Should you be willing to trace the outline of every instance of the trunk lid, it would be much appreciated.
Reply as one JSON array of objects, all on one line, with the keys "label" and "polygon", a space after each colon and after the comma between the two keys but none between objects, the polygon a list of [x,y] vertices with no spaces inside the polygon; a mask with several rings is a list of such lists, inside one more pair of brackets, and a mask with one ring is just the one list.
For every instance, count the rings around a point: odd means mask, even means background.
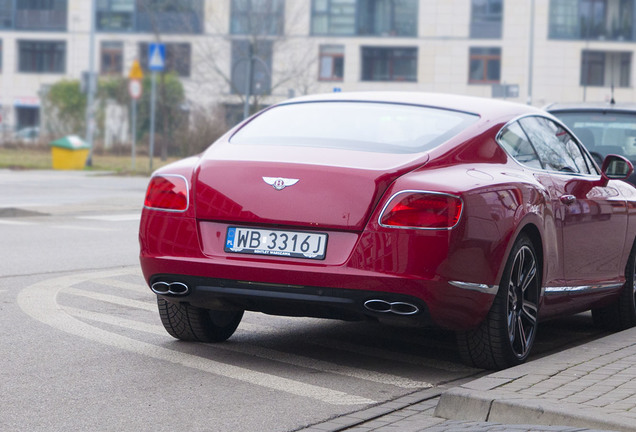
[{"label": "trunk lid", "polygon": [[194,190],[196,214],[198,219],[253,225],[269,225],[361,231],[388,186],[398,177],[425,163],[429,156],[421,154],[397,154],[305,147],[236,145],[226,142],[219,142],[213,146],[202,156],[195,179]]}]

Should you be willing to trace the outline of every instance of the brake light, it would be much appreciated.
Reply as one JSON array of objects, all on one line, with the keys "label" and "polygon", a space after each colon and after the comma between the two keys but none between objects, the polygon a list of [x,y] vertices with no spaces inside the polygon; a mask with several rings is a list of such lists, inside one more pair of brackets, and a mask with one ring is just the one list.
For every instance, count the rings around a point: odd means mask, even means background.
[{"label": "brake light", "polygon": [[463,204],[460,198],[447,194],[413,191],[405,191],[395,195],[385,207],[380,217],[380,225],[385,227],[402,228],[437,229],[450,229],[457,224],[461,215]]},{"label": "brake light", "polygon": [[144,205],[148,208],[169,211],[177,211],[181,212],[187,210],[189,204],[188,191],[188,184],[186,179],[179,175],[158,175],[151,178],[149,184],[146,194]]}]

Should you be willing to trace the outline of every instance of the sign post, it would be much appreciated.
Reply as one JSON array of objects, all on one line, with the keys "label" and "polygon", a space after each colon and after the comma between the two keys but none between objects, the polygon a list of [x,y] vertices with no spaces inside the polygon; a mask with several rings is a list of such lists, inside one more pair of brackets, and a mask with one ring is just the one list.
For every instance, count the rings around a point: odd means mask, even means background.
[{"label": "sign post", "polygon": [[136,145],[136,134],[137,130],[136,125],[136,120],[137,102],[142,93],[142,85],[143,73],[138,60],[134,59],[129,75],[129,81],[128,90],[131,98],[132,120],[132,124],[131,128],[132,132],[131,166],[133,173],[135,169]]},{"label": "sign post", "polygon": [[150,136],[150,171],[153,172],[154,142],[155,123],[156,87],[156,76],[158,71],[163,71],[165,67],[165,44],[155,43],[151,43],[149,46],[149,51],[148,56],[149,60],[148,67],[152,72],[151,81],[151,103]]}]

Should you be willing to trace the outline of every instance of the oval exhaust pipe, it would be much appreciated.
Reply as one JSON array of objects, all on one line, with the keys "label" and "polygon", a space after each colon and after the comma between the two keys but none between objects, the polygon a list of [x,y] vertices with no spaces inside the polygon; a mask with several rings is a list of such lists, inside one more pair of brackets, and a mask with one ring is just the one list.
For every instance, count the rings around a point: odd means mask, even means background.
[{"label": "oval exhaust pipe", "polygon": [[161,295],[171,295],[180,296],[185,295],[189,293],[189,287],[185,283],[179,282],[170,282],[161,281],[151,284],[151,290],[155,293]]},{"label": "oval exhaust pipe", "polygon": [[389,302],[384,300],[378,299],[373,299],[371,300],[367,300],[364,304],[365,308],[371,311],[378,313],[390,313],[398,315],[407,316],[416,314],[419,312],[419,308],[416,305],[404,302]]}]

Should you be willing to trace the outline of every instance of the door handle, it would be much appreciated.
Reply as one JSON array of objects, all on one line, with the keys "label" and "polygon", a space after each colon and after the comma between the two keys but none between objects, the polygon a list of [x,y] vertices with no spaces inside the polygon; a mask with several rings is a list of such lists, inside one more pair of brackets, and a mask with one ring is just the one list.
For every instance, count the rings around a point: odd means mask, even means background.
[{"label": "door handle", "polygon": [[560,201],[564,204],[569,205],[573,204],[576,200],[576,197],[573,195],[565,194],[567,195],[563,195],[560,197]]}]

